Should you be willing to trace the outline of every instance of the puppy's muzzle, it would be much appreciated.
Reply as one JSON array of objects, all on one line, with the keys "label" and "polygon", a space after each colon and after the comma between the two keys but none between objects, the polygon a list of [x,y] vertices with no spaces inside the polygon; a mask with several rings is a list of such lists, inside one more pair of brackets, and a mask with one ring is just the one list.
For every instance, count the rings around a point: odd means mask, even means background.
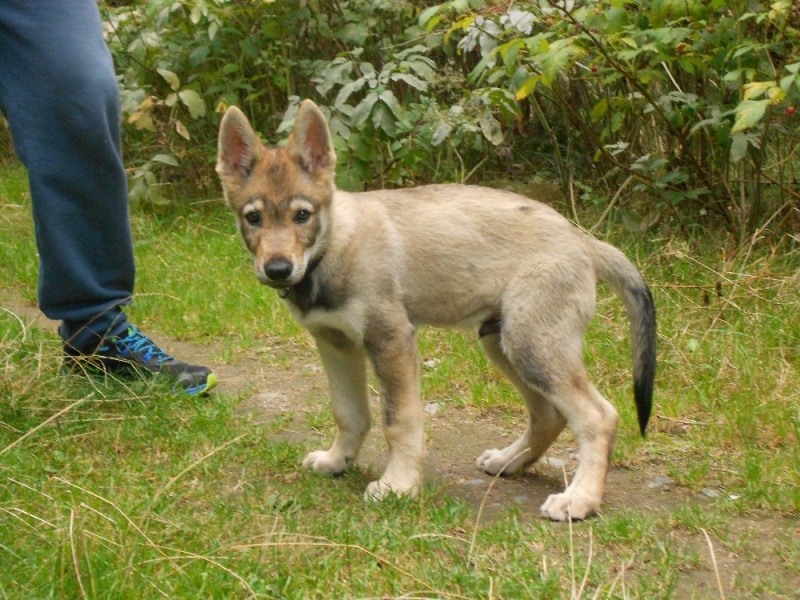
[{"label": "puppy's muzzle", "polygon": [[264,266],[264,273],[269,281],[268,284],[271,285],[280,286],[287,283],[293,272],[293,263],[284,257],[270,259]]}]

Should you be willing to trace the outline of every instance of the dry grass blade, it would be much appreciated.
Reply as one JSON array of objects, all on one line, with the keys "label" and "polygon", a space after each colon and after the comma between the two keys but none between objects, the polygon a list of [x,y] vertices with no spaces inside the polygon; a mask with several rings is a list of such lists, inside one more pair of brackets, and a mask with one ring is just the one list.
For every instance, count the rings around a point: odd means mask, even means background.
[{"label": "dry grass blade", "polygon": [[[615,205],[622,192],[627,186],[634,179],[634,175],[629,175],[627,179],[622,184],[612,198],[603,213],[595,224],[588,231],[593,234],[605,220]],[[572,194],[573,198],[574,203],[574,194]]]},{"label": "dry grass blade", "polygon": [[[356,544],[334,542],[319,536],[307,536],[300,534],[292,534],[291,537],[301,538],[301,541],[287,541],[283,540],[275,542],[270,541],[234,544],[221,549],[242,550],[254,548],[280,547],[327,548],[342,550],[355,550],[366,555],[383,565],[412,580],[431,593],[444,593],[436,590],[413,574],[363,546]],[[446,593],[447,597],[463,599],[464,596]]]},{"label": "dry grass blade", "polygon": [[[66,485],[71,488],[77,489],[107,504],[116,510],[123,518],[141,537],[147,541],[149,545],[161,553],[165,558],[169,559],[136,523],[118,506],[109,500],[87,489],[72,483],[60,477],[55,476],[54,479]],[[179,564],[172,562],[172,566],[179,572],[182,570]]]},{"label": "dry grass blade", "polygon": [[721,600],[725,600],[725,595],[719,570],[716,559],[715,554],[714,548],[710,537],[705,529],[701,528],[700,529],[705,537],[707,544],[708,544],[710,556],[714,571],[717,583],[720,596]]},{"label": "dry grass blade", "polygon": [[486,503],[494,485],[500,476],[505,470],[509,464],[530,450],[528,447],[510,458],[492,479],[487,490],[482,499],[476,518],[467,558],[467,564],[471,564],[474,553],[479,524]]},{"label": "dry grass blade", "polygon": [[82,580],[78,561],[77,550],[74,537],[74,511],[70,509],[69,532],[69,536],[71,553],[76,579],[78,583],[82,598],[87,598],[87,596]]},{"label": "dry grass blade", "polygon": [[153,496],[150,502],[151,508],[163,494],[168,489],[178,480],[189,471],[193,469],[212,456],[227,447],[237,442],[248,435],[246,432],[229,441],[215,448],[186,467],[164,484]]},{"label": "dry grass blade", "polygon": [[[576,600],[582,597],[587,585],[593,558],[593,531],[591,527],[589,529],[589,553],[583,578],[575,596]],[[570,527],[572,522],[570,519]]]},{"label": "dry grass blade", "polygon": [[41,423],[18,438],[0,451],[0,456],[1,456],[18,445],[23,441],[51,423],[56,420],[62,415],[67,413],[88,401],[93,395],[94,395],[93,393],[82,399],[76,401],[53,415]]},{"label": "dry grass blade", "polygon": [[18,322],[22,331],[22,337],[19,343],[24,343],[27,339],[27,328],[25,322],[14,312],[4,307],[0,307],[0,310],[2,310],[10,315],[15,318]]},{"label": "dry grass blade", "polygon": [[165,554],[163,558],[151,559],[145,561],[141,564],[153,563],[167,560],[172,562],[178,560],[198,560],[206,562],[216,567],[229,574],[239,581],[242,585],[253,598],[257,597],[256,593],[245,579],[240,575],[231,569],[223,565],[218,561],[208,557],[181,550],[169,549],[180,554],[179,556],[174,556],[170,557]]}]

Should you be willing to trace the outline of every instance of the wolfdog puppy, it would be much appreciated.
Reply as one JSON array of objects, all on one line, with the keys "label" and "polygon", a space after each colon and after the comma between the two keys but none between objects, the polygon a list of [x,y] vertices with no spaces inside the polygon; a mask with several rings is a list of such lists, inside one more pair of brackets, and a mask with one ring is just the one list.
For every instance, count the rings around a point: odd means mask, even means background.
[{"label": "wolfdog puppy", "polygon": [[583,519],[600,508],[617,428],[618,413],[591,383],[583,359],[583,333],[594,313],[596,281],[606,281],[622,299],[630,321],[633,354],[634,396],[642,435],[650,417],[656,362],[656,321],[652,296],[641,274],[619,250],[584,233],[550,207],[509,192],[467,185],[433,185],[408,189],[349,193],[337,190],[334,183],[336,159],[326,118],[313,101],[303,101],[287,146],[265,147],[240,109],[229,107],[220,126],[217,172],[260,282],[279,291],[295,318],[314,336],[328,379],[337,434],[330,448],[309,453],[303,465],[325,474],[340,474],[355,461],[371,423],[368,402],[367,362],[371,364],[379,384],[383,424],[389,455],[385,473],[367,487],[366,498],[417,493],[422,483],[425,446],[415,331],[423,325],[474,329],[487,356],[521,393],[529,414],[526,430],[506,449],[488,449],[477,460],[477,467],[488,474],[511,474],[524,469],[542,455],[567,424],[575,434],[579,448],[579,465],[566,491],[550,495],[540,509],[543,516],[556,520]]}]

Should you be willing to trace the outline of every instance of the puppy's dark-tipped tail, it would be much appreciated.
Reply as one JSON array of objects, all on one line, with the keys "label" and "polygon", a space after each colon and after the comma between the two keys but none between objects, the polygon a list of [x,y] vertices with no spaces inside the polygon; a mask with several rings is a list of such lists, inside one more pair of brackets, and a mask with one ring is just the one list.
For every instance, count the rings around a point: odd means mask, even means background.
[{"label": "puppy's dark-tipped tail", "polygon": [[652,400],[656,367],[656,323],[655,308],[651,292],[640,273],[627,257],[615,247],[597,240],[593,248],[595,269],[598,279],[607,282],[623,301],[629,318],[633,355],[634,395],[641,434],[644,435],[652,410]]}]

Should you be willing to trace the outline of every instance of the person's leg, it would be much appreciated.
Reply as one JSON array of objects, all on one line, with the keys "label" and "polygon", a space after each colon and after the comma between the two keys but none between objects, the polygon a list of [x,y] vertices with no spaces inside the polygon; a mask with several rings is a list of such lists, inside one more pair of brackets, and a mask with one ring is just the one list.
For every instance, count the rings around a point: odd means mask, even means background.
[{"label": "person's leg", "polygon": [[59,329],[71,365],[79,358],[88,355],[99,356],[102,369],[111,371],[140,370],[169,373],[185,388],[197,392],[213,385],[208,368],[187,365],[166,354],[129,324],[121,307],[131,302],[135,273],[128,206],[126,176],[121,158],[119,94],[112,59],[102,35],[102,24],[96,0],[3,0],[0,4],[0,108],[8,118],[16,151],[28,170],[39,259],[39,308],[49,317],[63,322]]},{"label": "person's leg", "polygon": [[91,351],[105,334],[122,334],[127,326],[119,306],[129,303],[134,287],[134,263],[128,211],[126,177],[121,158],[119,97],[112,60],[102,35],[102,25],[95,0],[65,2],[58,0],[45,1],[9,0],[0,5],[0,101],[9,120],[16,151],[28,170],[39,259],[39,306],[48,317],[63,321],[61,335],[77,349]]}]

